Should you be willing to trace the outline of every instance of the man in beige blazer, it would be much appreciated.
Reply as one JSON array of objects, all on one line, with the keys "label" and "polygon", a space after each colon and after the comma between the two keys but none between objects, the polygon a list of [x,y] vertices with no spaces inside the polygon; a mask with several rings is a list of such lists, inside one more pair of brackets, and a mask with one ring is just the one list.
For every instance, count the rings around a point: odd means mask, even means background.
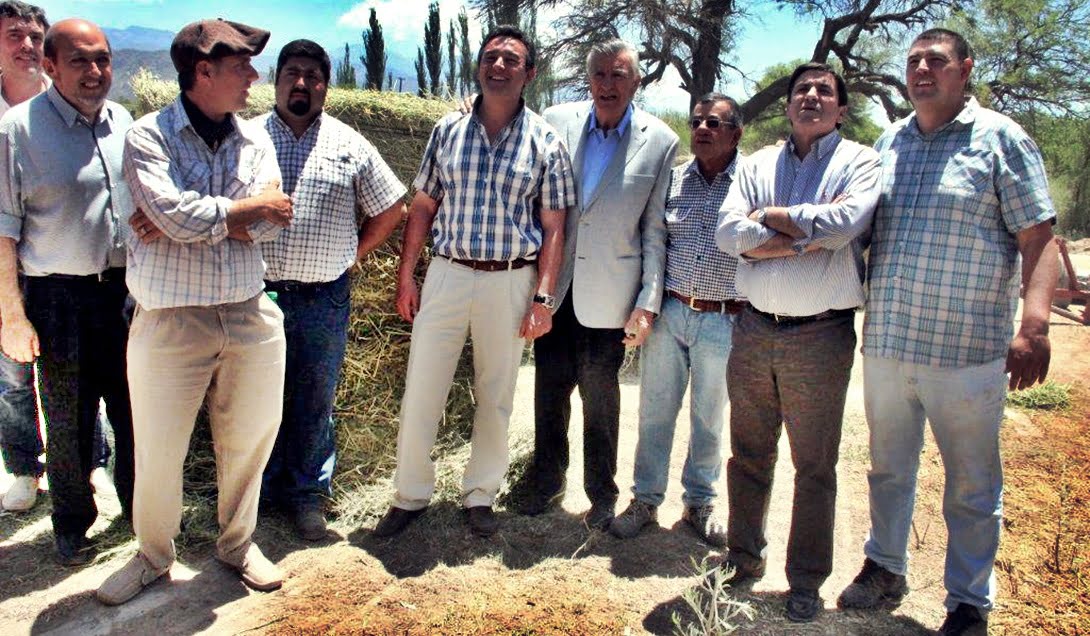
[{"label": "man in beige blazer", "polygon": [[618,372],[624,359],[625,346],[639,346],[647,336],[662,299],[666,234],[664,215],[666,192],[679,138],[659,119],[634,107],[631,103],[640,82],[638,55],[630,44],[617,39],[594,46],[586,59],[592,101],[553,106],[543,115],[557,129],[573,157],[578,203],[567,211],[564,258],[556,288],[553,331],[535,341],[535,454],[518,499],[522,513],[539,515],[563,497],[569,457],[567,435],[571,392],[578,386],[584,409],[584,488],[592,505],[585,519],[589,527],[604,528],[613,517],[618,491],[615,481],[619,408]]}]

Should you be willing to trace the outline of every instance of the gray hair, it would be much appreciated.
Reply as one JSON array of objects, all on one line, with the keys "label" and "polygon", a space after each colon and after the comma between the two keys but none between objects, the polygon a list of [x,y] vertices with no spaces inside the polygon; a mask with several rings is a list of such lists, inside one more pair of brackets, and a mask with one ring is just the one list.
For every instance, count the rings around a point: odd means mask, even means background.
[{"label": "gray hair", "polygon": [[613,57],[627,52],[631,61],[631,71],[637,80],[641,77],[639,66],[639,54],[635,47],[630,43],[624,40],[616,38],[593,44],[588,52],[586,60],[586,72],[589,77],[592,72],[592,68],[594,61],[601,57]]}]

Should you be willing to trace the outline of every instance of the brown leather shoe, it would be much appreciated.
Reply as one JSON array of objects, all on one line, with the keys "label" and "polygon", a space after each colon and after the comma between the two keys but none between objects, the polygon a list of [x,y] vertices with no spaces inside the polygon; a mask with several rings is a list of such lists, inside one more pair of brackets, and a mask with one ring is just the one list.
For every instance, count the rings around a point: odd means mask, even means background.
[{"label": "brown leather shoe", "polygon": [[464,509],[466,520],[473,534],[480,537],[485,538],[492,536],[499,530],[499,521],[495,515],[491,506],[471,506]]},{"label": "brown leather shoe", "polygon": [[134,597],[146,587],[166,574],[170,568],[155,568],[142,553],[137,553],[127,564],[106,579],[99,587],[96,592],[96,598],[102,603],[108,605],[120,605]]},{"label": "brown leather shoe", "polygon": [[376,525],[373,531],[373,536],[382,538],[391,537],[400,533],[415,519],[425,512],[426,508],[415,510],[408,510],[394,506],[392,506],[380,521]]},{"label": "brown leather shoe", "polygon": [[243,582],[252,589],[259,591],[271,591],[282,587],[284,575],[281,569],[264,556],[256,544],[251,543],[247,549],[243,561],[239,564],[228,562],[217,556],[220,561],[237,570]]}]

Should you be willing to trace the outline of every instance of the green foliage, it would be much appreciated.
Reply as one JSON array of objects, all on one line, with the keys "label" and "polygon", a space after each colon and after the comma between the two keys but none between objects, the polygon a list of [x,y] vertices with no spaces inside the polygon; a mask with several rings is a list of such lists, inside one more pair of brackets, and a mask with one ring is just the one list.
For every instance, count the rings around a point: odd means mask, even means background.
[{"label": "green foliage", "polygon": [[429,12],[424,32],[424,53],[427,71],[430,78],[430,95],[438,97],[440,94],[442,56],[441,43],[442,35],[438,0],[433,0],[429,5]]},{"label": "green foliage", "polygon": [[457,82],[458,84],[457,61],[456,51],[457,49],[457,35],[454,19],[449,21],[449,27],[447,39],[447,49],[448,53],[447,60],[447,88],[449,96],[454,97],[458,95]]},{"label": "green foliage", "polygon": [[689,126],[690,113],[675,111],[669,111],[655,114],[665,123],[666,123],[679,138],[678,154],[680,158],[690,152],[691,130]]},{"label": "green foliage", "polygon": [[362,36],[364,47],[364,52],[361,58],[365,71],[366,89],[381,90],[388,57],[386,53],[382,28],[377,18],[376,10],[371,7],[369,19],[369,28],[363,32]]},{"label": "green foliage", "polygon": [[1063,410],[1069,408],[1071,404],[1071,385],[1057,383],[1050,380],[1027,389],[1008,393],[1007,398],[1008,404],[1022,409],[1039,410]]},{"label": "green foliage", "polygon": [[1052,199],[1058,215],[1057,232],[1072,238],[1090,236],[1090,120],[1068,116],[1059,116],[1037,112],[1028,112],[1016,116],[1017,120],[1038,145],[1045,160]]},{"label": "green foliage", "polygon": [[735,622],[739,617],[752,621],[757,613],[752,605],[733,596],[726,582],[733,573],[717,567],[706,559],[699,564],[693,561],[693,566],[700,583],[697,587],[690,587],[681,596],[692,616],[684,617],[676,611],[671,616],[675,636],[723,636],[735,632],[739,627]]},{"label": "green foliage", "polygon": [[415,69],[418,89],[417,93],[419,97],[425,97],[428,95],[424,53],[422,49],[418,47],[418,55],[414,65]]},{"label": "green foliage", "polygon": [[334,86],[338,88],[355,89],[357,85],[355,69],[352,63],[349,46],[346,42],[343,60],[338,63],[336,70]]},{"label": "green foliage", "polygon": [[473,54],[470,47],[468,16],[463,5],[458,15],[459,39],[459,73],[462,94],[468,94],[474,92],[473,64]]}]

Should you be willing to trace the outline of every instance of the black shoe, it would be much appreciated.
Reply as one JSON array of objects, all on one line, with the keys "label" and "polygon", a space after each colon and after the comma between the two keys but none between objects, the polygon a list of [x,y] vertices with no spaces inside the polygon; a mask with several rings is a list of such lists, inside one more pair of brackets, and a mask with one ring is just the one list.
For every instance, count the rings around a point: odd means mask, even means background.
[{"label": "black shoe", "polygon": [[95,550],[84,535],[56,535],[57,562],[63,566],[72,567],[85,565],[93,559]]},{"label": "black shoe", "polygon": [[800,623],[812,621],[823,607],[823,602],[817,590],[801,588],[791,588],[786,603],[786,617],[792,622]]},{"label": "black shoe", "polygon": [[422,514],[427,509],[409,510],[392,506],[375,527],[372,534],[379,538],[391,537],[403,531],[407,525]]},{"label": "black shoe", "polygon": [[585,513],[583,521],[586,526],[591,529],[595,529],[604,531],[608,528],[615,515],[615,503],[593,502],[589,511]]},{"label": "black shoe", "polygon": [[566,484],[561,482],[559,490],[548,492],[529,486],[524,492],[516,494],[511,500],[510,508],[521,515],[534,516],[542,514],[552,509],[559,507],[563,501],[566,490]]},{"label": "black shoe", "polygon": [[869,609],[881,606],[897,607],[909,590],[905,576],[892,573],[881,566],[870,558],[866,558],[862,569],[849,586],[844,589],[837,601],[838,608],[847,609]]},{"label": "black shoe", "polygon": [[987,632],[987,618],[982,616],[978,608],[965,603],[959,603],[954,611],[948,614],[938,633],[942,636],[985,636]]},{"label": "black shoe", "polygon": [[327,537],[327,522],[321,510],[313,508],[308,508],[296,511],[293,517],[293,524],[298,535],[303,539],[307,541],[319,541]]},{"label": "black shoe", "polygon": [[486,538],[495,534],[499,528],[499,522],[491,507],[482,505],[464,508],[464,513],[468,524],[472,533],[479,537]]},{"label": "black shoe", "polygon": [[746,567],[728,556],[722,559],[708,575],[710,585],[714,583],[714,576],[724,577],[723,583],[733,588],[741,588],[750,586],[764,576],[764,567]]}]

